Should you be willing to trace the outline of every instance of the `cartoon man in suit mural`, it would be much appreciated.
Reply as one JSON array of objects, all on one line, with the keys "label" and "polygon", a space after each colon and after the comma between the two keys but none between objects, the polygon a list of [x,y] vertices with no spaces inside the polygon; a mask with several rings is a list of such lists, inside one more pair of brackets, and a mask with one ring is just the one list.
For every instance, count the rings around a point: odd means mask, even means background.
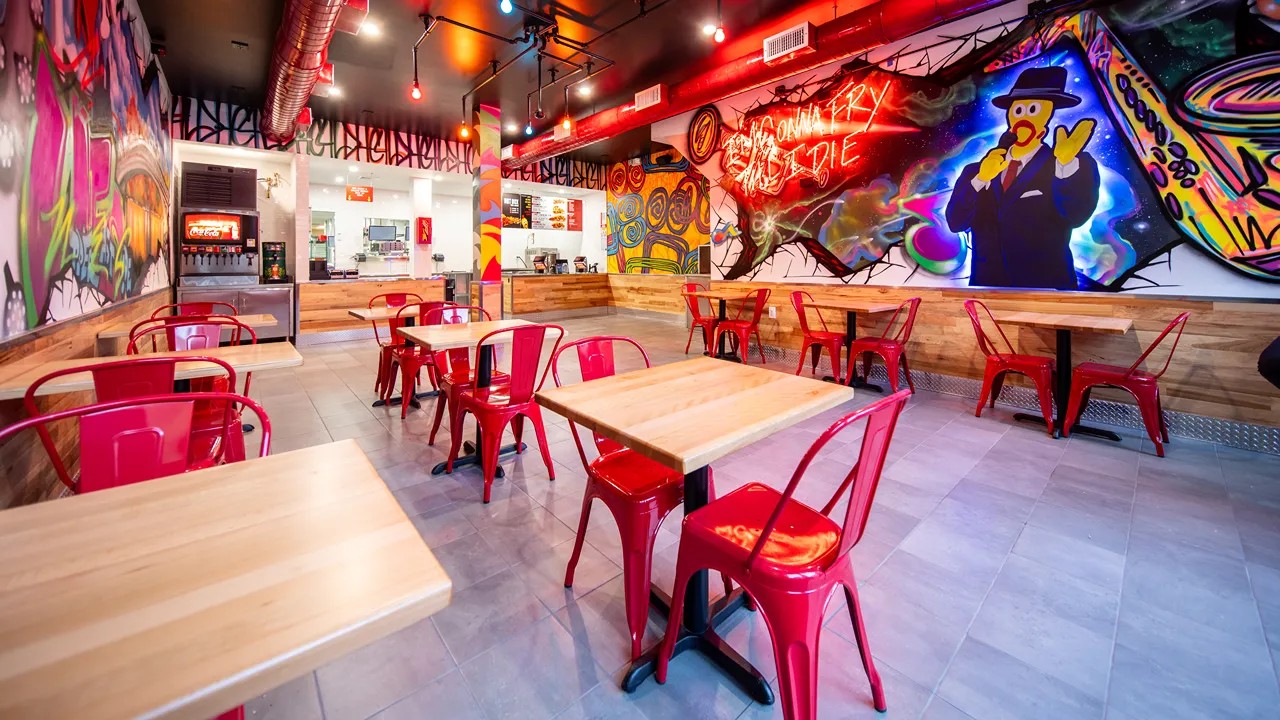
[{"label": "cartoon man in suit mural", "polygon": [[1069,243],[1072,230],[1086,222],[1096,210],[1099,194],[1099,173],[1096,161],[1084,149],[1097,126],[1093,119],[1082,119],[1070,131],[1058,125],[1052,147],[1043,144],[1055,109],[1077,106],[1082,99],[1065,91],[1067,72],[1060,66],[1024,70],[1008,94],[994,98],[991,104],[1005,111],[1009,129],[980,162],[967,165],[962,171],[946,208],[947,222],[953,232],[972,231],[972,256],[970,286],[1076,289],[1077,281]]}]

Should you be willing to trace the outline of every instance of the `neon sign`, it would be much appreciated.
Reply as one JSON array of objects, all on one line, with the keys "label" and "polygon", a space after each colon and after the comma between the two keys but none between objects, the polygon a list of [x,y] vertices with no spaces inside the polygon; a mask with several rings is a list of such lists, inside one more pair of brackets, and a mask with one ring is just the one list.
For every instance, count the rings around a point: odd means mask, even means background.
[{"label": "neon sign", "polygon": [[239,215],[215,213],[189,213],[184,216],[184,239],[191,240],[206,240],[224,242],[235,242],[240,240],[241,220]]},{"label": "neon sign", "polygon": [[855,165],[861,156],[859,146],[860,136],[872,130],[878,111],[889,95],[891,83],[876,87],[864,79],[846,81],[828,96],[801,104],[781,103],[768,106],[760,115],[748,115],[742,128],[726,132],[720,143],[722,168],[745,194],[779,196],[789,181],[808,178],[825,188],[835,176]]}]

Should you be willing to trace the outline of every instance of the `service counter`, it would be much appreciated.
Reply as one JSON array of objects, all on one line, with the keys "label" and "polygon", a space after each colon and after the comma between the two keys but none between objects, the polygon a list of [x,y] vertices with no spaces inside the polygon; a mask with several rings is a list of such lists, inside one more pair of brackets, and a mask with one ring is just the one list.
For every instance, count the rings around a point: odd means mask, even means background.
[{"label": "service counter", "polygon": [[367,329],[369,324],[348,316],[349,309],[367,307],[371,298],[384,293],[416,293],[425,301],[444,301],[444,278],[418,279],[405,278],[380,280],[352,279],[340,279],[298,283],[299,315],[299,335],[349,330]]},{"label": "service counter", "polygon": [[[504,294],[504,310],[508,314],[546,318],[584,316],[596,314],[636,313],[683,323],[685,315],[685,302],[681,295],[684,283],[696,281],[706,284],[706,277],[699,276],[645,274],[582,273],[578,274],[507,274],[503,276]],[[553,317],[542,313],[557,313]]]}]

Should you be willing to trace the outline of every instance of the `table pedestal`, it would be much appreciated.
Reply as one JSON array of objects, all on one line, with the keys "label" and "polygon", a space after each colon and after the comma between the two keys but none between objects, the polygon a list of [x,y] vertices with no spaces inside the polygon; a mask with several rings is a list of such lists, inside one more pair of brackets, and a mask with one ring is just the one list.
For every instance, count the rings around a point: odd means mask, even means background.
[{"label": "table pedestal", "polygon": [[[673,651],[673,657],[687,651],[701,652],[756,702],[768,705],[774,702],[773,691],[764,676],[717,634],[716,629],[746,603],[747,596],[740,587],[713,605],[709,605],[708,570],[699,570],[690,578],[684,600],[683,625]],[[625,692],[634,692],[644,680],[655,673],[662,640],[631,663],[623,678],[621,686]],[[704,467],[685,475],[684,507],[687,514],[708,504],[709,468]],[[651,603],[666,616],[673,600],[661,590],[653,586],[650,597]]]},{"label": "table pedestal", "polygon": [[[477,367],[475,388],[480,389],[489,387],[491,382],[493,359],[493,346],[487,345],[480,350]],[[474,442],[464,442],[463,449],[465,454],[457,458],[453,463],[454,469],[474,465],[482,465],[479,451],[482,446],[480,428],[477,422]],[[515,443],[500,448],[499,459],[504,455],[523,452],[528,446],[524,443]],[[431,471],[433,476],[448,473],[448,461],[436,464]],[[500,465],[495,470],[494,478],[504,478],[505,472]],[[456,430],[450,427],[450,433]]]},{"label": "table pedestal", "polygon": [[[721,334],[717,346],[717,352],[713,357],[717,359],[725,360],[742,363],[743,362],[736,349],[732,351],[726,350],[726,334]],[[727,319],[727,301],[721,298],[718,302],[719,321],[724,323]]]},{"label": "table pedestal", "polygon": [[[846,311],[846,341],[845,346],[850,380],[848,387],[865,389],[877,392],[883,392],[883,387],[867,382],[865,378],[859,377],[855,371],[855,359],[851,351],[852,343],[856,339],[857,315],[856,311]],[[823,380],[843,384],[843,379],[827,376]]]},{"label": "table pedestal", "polygon": [[[1056,359],[1054,397],[1056,406],[1055,429],[1055,437],[1062,437],[1065,426],[1067,408],[1071,394],[1071,381],[1073,372],[1071,338],[1071,330],[1059,329],[1056,332]],[[1077,423],[1071,430],[1071,434],[1082,434],[1119,442],[1122,438],[1114,432]],[[1034,423],[1045,427],[1045,422],[1042,416],[1019,412],[1014,415],[1015,420]]]}]

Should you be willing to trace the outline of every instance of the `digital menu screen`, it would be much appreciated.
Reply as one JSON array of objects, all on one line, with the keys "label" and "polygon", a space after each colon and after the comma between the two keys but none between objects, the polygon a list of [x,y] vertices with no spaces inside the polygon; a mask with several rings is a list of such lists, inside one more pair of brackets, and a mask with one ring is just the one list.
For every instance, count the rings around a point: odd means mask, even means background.
[{"label": "digital menu screen", "polygon": [[502,206],[503,210],[503,227],[541,230],[582,231],[582,209],[580,200],[515,194],[504,194]]},{"label": "digital menu screen", "polygon": [[241,235],[241,216],[232,214],[212,213],[189,213],[184,216],[183,221],[184,230],[183,234],[184,240],[193,241],[220,242],[239,242]]}]

